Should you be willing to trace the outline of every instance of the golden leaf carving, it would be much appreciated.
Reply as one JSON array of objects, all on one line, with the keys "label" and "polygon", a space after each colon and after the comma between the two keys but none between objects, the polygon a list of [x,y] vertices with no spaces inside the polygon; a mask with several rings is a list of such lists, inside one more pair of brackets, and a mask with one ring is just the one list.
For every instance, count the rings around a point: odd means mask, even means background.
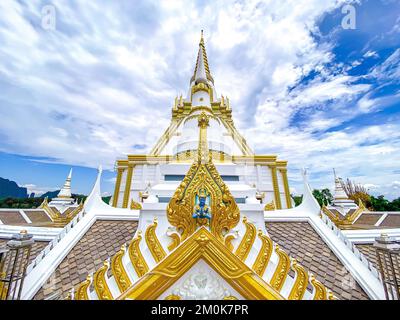
[{"label": "golden leaf carving", "polygon": [[180,242],[180,237],[178,233],[174,232],[167,235],[170,237],[171,237],[172,241],[168,246],[168,250],[171,251],[175,249],[175,248],[179,246]]},{"label": "golden leaf carving", "polygon": [[131,282],[123,265],[123,263],[122,259],[126,251],[126,246],[122,244],[120,251],[117,252],[113,257],[111,261],[111,267],[113,275],[120,291],[123,292],[129,288],[131,284]]},{"label": "golden leaf carving", "polygon": [[139,245],[142,238],[141,231],[138,231],[137,235],[131,242],[128,248],[128,250],[131,262],[138,276],[138,277],[142,277],[145,273],[147,273],[149,269],[147,264],[140,250],[140,249]]},{"label": "golden leaf carving", "polygon": [[253,265],[253,269],[258,275],[262,277],[267,267],[269,261],[272,254],[273,248],[273,241],[268,236],[263,234],[261,229],[258,232],[258,236],[262,243],[262,246]]},{"label": "golden leaf carving", "polygon": [[312,285],[314,288],[314,300],[327,300],[328,295],[326,287],[312,275],[310,277],[310,281]]},{"label": "golden leaf carving", "polygon": [[106,279],[106,274],[109,267],[109,262],[106,260],[103,265],[103,266],[98,269],[93,276],[94,288],[99,299],[100,300],[113,300],[113,297],[108,286]]},{"label": "golden leaf carving", "polygon": [[279,261],[277,265],[274,273],[270,282],[270,283],[275,290],[279,291],[281,290],[284,283],[288,274],[290,267],[290,259],[286,252],[280,249],[279,245],[275,244],[275,251],[279,258]]},{"label": "golden leaf carving", "polygon": [[300,300],[302,299],[307,288],[308,282],[308,273],[301,265],[300,266],[294,258],[292,261],[292,268],[295,272],[296,274],[296,278],[293,286],[291,291],[289,295],[289,300]]},{"label": "golden leaf carving", "polygon": [[149,249],[154,259],[157,263],[163,259],[166,255],[166,254],[160,242],[157,237],[155,230],[157,226],[157,218],[155,218],[153,224],[149,225],[146,230],[145,235],[146,242]]},{"label": "golden leaf carving", "polygon": [[92,281],[92,277],[89,275],[88,275],[85,281],[81,282],[78,286],[77,288],[74,296],[75,300],[89,300],[88,289]]},{"label": "golden leaf carving", "polygon": [[235,253],[236,256],[243,261],[245,261],[254,243],[256,235],[256,228],[253,223],[248,222],[246,217],[243,218],[243,223],[244,223],[246,227],[246,231]]}]

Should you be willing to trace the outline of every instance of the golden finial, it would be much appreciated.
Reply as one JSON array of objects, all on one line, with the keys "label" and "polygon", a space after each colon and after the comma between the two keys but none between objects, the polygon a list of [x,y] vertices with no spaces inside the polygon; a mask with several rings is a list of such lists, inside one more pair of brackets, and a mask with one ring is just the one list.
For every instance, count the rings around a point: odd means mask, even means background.
[{"label": "golden finial", "polygon": [[201,34],[200,45],[202,45],[203,44],[204,46],[203,30],[201,30]]}]

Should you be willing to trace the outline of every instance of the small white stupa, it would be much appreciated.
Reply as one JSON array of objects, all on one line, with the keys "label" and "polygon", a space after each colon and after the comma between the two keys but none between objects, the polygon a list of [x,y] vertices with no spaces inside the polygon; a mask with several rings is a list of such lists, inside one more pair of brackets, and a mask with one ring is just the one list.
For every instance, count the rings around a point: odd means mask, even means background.
[{"label": "small white stupa", "polygon": [[54,197],[49,204],[50,206],[54,206],[58,208],[62,209],[66,207],[70,207],[70,206],[75,204],[75,200],[72,198],[71,189],[72,168],[71,168],[68,176],[63,186],[55,199]]},{"label": "small white stupa", "polygon": [[358,205],[352,200],[348,197],[342,185],[342,179],[336,175],[335,169],[333,169],[335,182],[335,186],[333,204],[330,206],[328,206],[328,209],[335,209],[344,216],[352,209],[358,209]]}]

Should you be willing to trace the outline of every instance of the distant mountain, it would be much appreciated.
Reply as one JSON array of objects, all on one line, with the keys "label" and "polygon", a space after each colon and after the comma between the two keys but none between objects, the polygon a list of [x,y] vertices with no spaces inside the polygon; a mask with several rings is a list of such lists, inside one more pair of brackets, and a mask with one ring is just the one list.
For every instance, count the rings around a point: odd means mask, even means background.
[{"label": "distant mountain", "polygon": [[50,199],[57,197],[57,196],[60,191],[61,190],[58,190],[54,191],[49,191],[39,196],[42,198],[48,197]]},{"label": "distant mountain", "polygon": [[23,187],[19,187],[16,182],[6,179],[0,177],[0,198],[5,198],[9,197],[16,198],[26,198],[28,197],[27,188]]}]

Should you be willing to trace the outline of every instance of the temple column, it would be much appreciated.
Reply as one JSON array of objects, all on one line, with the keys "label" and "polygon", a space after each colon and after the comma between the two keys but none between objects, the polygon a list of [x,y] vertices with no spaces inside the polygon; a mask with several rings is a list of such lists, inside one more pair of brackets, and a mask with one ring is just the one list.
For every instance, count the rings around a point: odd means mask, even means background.
[{"label": "temple column", "polygon": [[268,165],[271,171],[272,181],[274,192],[275,201],[275,205],[276,209],[282,209],[279,187],[277,175],[276,166],[274,165]]},{"label": "temple column", "polygon": [[130,194],[131,182],[132,182],[133,166],[134,165],[130,164],[128,166],[128,170],[127,174],[125,187],[124,194],[123,204],[122,206],[123,208],[127,208]]},{"label": "temple column", "polygon": [[285,196],[287,208],[292,208],[292,204],[291,199],[290,192],[287,175],[287,170],[288,169],[284,168],[279,169],[279,170],[282,176],[283,184],[284,186]]},{"label": "temple column", "polygon": [[122,174],[123,172],[123,168],[118,168],[117,171],[117,175],[115,187],[113,198],[112,206],[115,207],[117,207],[119,195],[121,183]]}]

